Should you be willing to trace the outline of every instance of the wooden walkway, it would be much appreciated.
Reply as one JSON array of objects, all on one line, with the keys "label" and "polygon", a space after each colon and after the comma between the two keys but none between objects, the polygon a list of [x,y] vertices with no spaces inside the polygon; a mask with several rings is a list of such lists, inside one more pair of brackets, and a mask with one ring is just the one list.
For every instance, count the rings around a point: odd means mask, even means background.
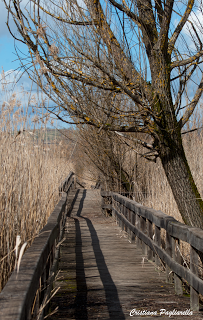
[{"label": "wooden walkway", "polygon": [[65,319],[101,320],[147,319],[193,319],[197,320],[202,319],[202,312],[197,312],[192,315],[174,315],[174,316],[162,315],[145,316],[137,315],[130,316],[131,310],[135,309],[140,312],[155,312],[159,313],[160,309],[164,309],[169,312],[174,310],[181,311],[185,311],[190,308],[190,303],[189,298],[182,296],[175,296],[173,286],[165,283],[165,275],[163,272],[159,273],[153,263],[146,260],[143,256],[141,250],[137,248],[135,243],[130,243],[126,235],[115,223],[112,218],[105,217],[101,212],[101,201],[98,190],[83,190],[78,191],[70,196],[72,203],[66,225],[65,240],[61,245],[61,252],[59,266],[60,271],[55,282],[55,288],[61,287],[51,301],[50,312],[58,307],[58,311],[54,314],[48,317],[48,319],[54,320]]}]

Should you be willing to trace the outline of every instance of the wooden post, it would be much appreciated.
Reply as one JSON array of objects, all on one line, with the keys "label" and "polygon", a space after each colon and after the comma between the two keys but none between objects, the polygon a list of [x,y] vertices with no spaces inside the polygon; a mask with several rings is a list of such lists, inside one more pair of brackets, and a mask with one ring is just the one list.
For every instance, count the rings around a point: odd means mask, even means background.
[{"label": "wooden post", "polygon": [[113,216],[116,222],[116,224],[119,224],[119,220],[117,215],[115,211],[116,209],[116,202],[112,197],[112,218]]},{"label": "wooden post", "polygon": [[[115,202],[114,201],[115,209],[117,212],[118,210],[118,204],[116,200],[114,200]],[[120,228],[120,220],[117,215],[115,211],[116,218],[117,216],[117,221]]]},{"label": "wooden post", "polygon": [[102,195],[101,204],[102,209],[103,209],[105,202],[104,197]]},{"label": "wooden post", "polygon": [[[132,211],[130,211],[131,221],[132,225],[135,225],[135,213]],[[135,243],[135,235],[132,231],[131,233],[131,242],[134,243]]]},{"label": "wooden post", "polygon": [[[171,257],[172,257],[172,237],[168,234],[170,233],[166,232],[166,250],[165,250],[167,254]],[[167,264],[166,267],[166,282],[168,283],[172,283],[173,281],[173,272],[171,272],[171,270]]]},{"label": "wooden post", "polygon": [[[124,215],[124,207],[121,203],[120,206],[120,213]],[[121,224],[122,230],[125,230],[125,225],[123,221],[122,222]]]},{"label": "wooden post", "polygon": [[[149,238],[152,239],[153,237],[153,232],[152,223],[149,219],[147,222],[147,233]],[[152,262],[153,258],[153,252],[149,246],[147,249],[147,254],[148,260],[151,260]]]},{"label": "wooden post", "polygon": [[[136,226],[140,231],[140,216],[136,214]],[[136,241],[136,243],[139,248],[141,248],[142,244],[142,242],[137,236]]]},{"label": "wooden post", "polygon": [[[156,244],[160,247],[161,247],[161,236],[160,227],[159,227],[155,225],[155,239],[154,239]],[[157,266],[161,266],[159,265],[161,264],[159,256],[156,254],[155,255],[155,262]]]},{"label": "wooden post", "polygon": [[115,206],[115,201],[112,196],[112,216],[116,221],[116,225],[117,223],[117,216],[115,215],[115,211],[113,209]]},{"label": "wooden post", "polygon": [[[131,222],[130,216],[130,212],[129,208],[126,207],[126,217],[129,222]],[[129,240],[131,240],[131,232],[129,228],[127,226],[127,231]]]},{"label": "wooden post", "polygon": [[[120,203],[117,202],[117,210],[120,214]],[[120,218],[118,216],[119,222],[119,227],[122,228],[122,222]]]},{"label": "wooden post", "polygon": [[[172,243],[172,256],[175,261],[181,264],[181,256],[179,251],[176,247],[176,245],[179,245],[179,239],[174,239],[176,238],[171,237]],[[182,282],[179,276],[174,273],[174,278],[175,292],[177,295],[181,295],[183,294],[182,283]]]},{"label": "wooden post", "polygon": [[[141,226],[141,231],[146,234],[147,230],[146,232],[146,218],[145,218],[141,216],[140,218]],[[145,255],[147,255],[147,246],[142,240],[142,253]]]},{"label": "wooden post", "polygon": [[[190,246],[190,269],[192,273],[198,276],[198,254],[194,247]],[[190,287],[190,306],[191,310],[195,311],[199,311],[199,295],[197,291],[191,286]]]},{"label": "wooden post", "polygon": [[[122,206],[122,214],[123,214],[126,219],[127,217],[127,209],[123,203]],[[125,232],[129,233],[128,232],[128,229],[125,223],[124,224],[124,228]]]}]

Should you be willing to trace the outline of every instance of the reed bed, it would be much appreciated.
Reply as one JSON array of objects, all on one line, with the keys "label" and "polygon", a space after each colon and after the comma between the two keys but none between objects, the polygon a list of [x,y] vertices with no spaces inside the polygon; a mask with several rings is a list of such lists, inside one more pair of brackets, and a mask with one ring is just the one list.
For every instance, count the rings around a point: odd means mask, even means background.
[{"label": "reed bed", "polygon": [[[142,159],[142,176],[137,182],[136,187],[139,194],[139,198],[141,203],[149,207],[162,211],[166,214],[172,216],[179,221],[183,222],[182,218],[179,212],[170,187],[161,164],[159,160],[155,163],[150,162],[146,160]],[[187,159],[189,164],[196,184],[200,193],[201,197],[203,197],[203,156],[202,158],[203,150],[203,132],[199,130],[199,131],[189,133],[183,137],[184,148],[186,153]]]},{"label": "reed bed", "polygon": [[[26,95],[21,101],[16,93],[11,94],[4,88],[4,100],[1,104],[0,111],[0,209],[0,291],[1,291],[14,268],[16,261],[15,251],[16,241],[20,237],[22,246],[26,242],[28,247],[30,246],[35,237],[46,223],[47,219],[55,206],[59,199],[58,187],[71,170],[71,164],[67,158],[67,152],[63,143],[52,139],[51,145],[47,143],[48,139],[48,132],[45,127],[46,123],[40,125],[36,119],[36,114],[34,120],[31,124],[30,105],[34,106],[34,98],[27,99],[27,108],[22,105],[22,100],[26,101]],[[32,130],[29,128],[32,124]]]}]

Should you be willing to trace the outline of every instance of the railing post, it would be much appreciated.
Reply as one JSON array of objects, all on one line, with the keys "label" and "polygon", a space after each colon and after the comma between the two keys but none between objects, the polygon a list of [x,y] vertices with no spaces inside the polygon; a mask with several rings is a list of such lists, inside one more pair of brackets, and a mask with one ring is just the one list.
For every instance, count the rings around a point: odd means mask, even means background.
[{"label": "railing post", "polygon": [[[190,269],[192,273],[198,276],[198,254],[194,247],[190,246]],[[199,295],[197,291],[191,286],[190,287],[190,306],[191,310],[196,311],[200,310],[199,309]]]},{"label": "railing post", "polygon": [[[171,258],[172,256],[172,238],[168,232],[166,232],[166,252]],[[168,283],[172,283],[173,281],[173,274],[171,270],[167,264],[166,266],[166,282]]]},{"label": "railing post", "polygon": [[117,223],[117,215],[116,215],[114,210],[115,206],[115,200],[113,199],[113,195],[112,197],[112,216],[116,221],[116,225]]},{"label": "railing post", "polygon": [[[125,206],[126,210],[126,219],[130,222],[131,222],[130,211],[130,209],[126,207]],[[131,231],[127,226],[127,231],[129,240],[131,240]]]},{"label": "railing post", "polygon": [[[141,227],[141,231],[146,234],[147,230],[146,232],[146,218],[145,218],[141,216],[140,219]],[[142,240],[142,253],[145,255],[147,255],[147,246]]]},{"label": "railing post", "polygon": [[[180,264],[181,264],[181,256],[179,250],[177,249],[177,245],[179,245],[179,240],[180,239],[174,239],[176,238],[172,237],[172,257],[174,260]],[[175,292],[177,295],[181,295],[183,294],[182,283],[181,279],[174,273],[174,278]],[[177,241],[178,243],[176,243]]]},{"label": "railing post", "polygon": [[[123,203],[121,206],[122,210],[121,208],[122,211],[121,212],[124,216],[126,219],[127,215],[127,209]],[[124,222],[123,224],[123,229],[126,233],[128,230],[128,229],[126,225],[125,224]]]},{"label": "railing post", "polygon": [[[152,223],[149,219],[147,222],[147,233],[149,238],[152,239],[153,237],[153,232]],[[152,262],[153,258],[153,252],[149,246],[147,250],[148,251],[147,254],[148,260],[151,260]]]},{"label": "railing post", "polygon": [[[124,208],[123,204],[119,203],[120,205],[120,213],[124,215]],[[122,220],[121,225],[122,230],[125,230],[125,225],[123,221]]]},{"label": "railing post", "polygon": [[[117,206],[116,207],[117,211],[121,213],[120,206],[120,204],[117,200],[117,204],[116,202]],[[119,227],[122,228],[122,222],[120,218],[121,217],[118,217],[119,221]]]},{"label": "railing post", "polygon": [[102,210],[104,210],[103,207],[105,205],[105,201],[103,195],[101,201],[101,206]]},{"label": "railing post", "polygon": [[[134,227],[135,224],[135,213],[134,212],[130,210],[129,212],[131,217],[131,222]],[[135,243],[135,235],[131,230],[131,242],[134,243]]]},{"label": "railing post", "polygon": [[[141,224],[140,220],[140,217],[137,213],[136,215],[136,226],[138,229],[139,231],[140,229],[140,222]],[[136,243],[139,248],[141,248],[142,244],[142,242],[139,238],[138,236],[136,239]]]},{"label": "railing post", "polygon": [[[156,245],[157,243],[157,246],[161,247],[161,236],[160,227],[159,227],[155,225],[155,240],[154,238]],[[161,266],[159,265],[161,264],[159,256],[156,254],[155,255],[155,262],[157,266]]]},{"label": "railing post", "polygon": [[112,195],[112,215],[114,218],[116,222],[116,224],[119,224],[119,219],[115,211],[117,210],[117,201],[115,200],[114,199]]}]

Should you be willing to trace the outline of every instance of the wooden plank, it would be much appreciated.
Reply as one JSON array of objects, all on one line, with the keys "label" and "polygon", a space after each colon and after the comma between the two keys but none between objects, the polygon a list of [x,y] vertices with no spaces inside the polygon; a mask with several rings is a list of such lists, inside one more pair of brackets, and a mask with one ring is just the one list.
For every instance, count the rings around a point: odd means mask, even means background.
[{"label": "wooden plank", "polygon": [[[133,225],[135,225],[135,216],[134,212],[130,211],[131,223]],[[135,235],[131,230],[131,242],[134,243],[135,243]]]},{"label": "wooden plank", "polygon": [[[177,263],[181,264],[181,258],[179,250],[179,239],[174,239],[176,238],[171,237],[172,243],[172,257]],[[175,274],[174,275],[174,279],[175,291],[177,295],[182,295],[183,293],[181,277],[179,275]]]},{"label": "wooden plank", "polygon": [[[172,257],[172,238],[168,233],[167,231],[166,234],[166,249],[165,249],[167,254],[171,257]],[[169,283],[173,283],[173,275],[172,270],[168,267],[170,266],[166,265],[166,281]]]},{"label": "wooden plank", "polygon": [[[147,234],[150,239],[154,238],[153,237],[153,230],[152,223],[149,219],[147,222]],[[148,260],[151,260],[152,262],[153,258],[153,252],[150,247],[147,246],[147,252]]]},{"label": "wooden plank", "polygon": [[203,229],[191,227],[179,222],[172,217],[167,215],[160,211],[157,211],[153,209],[143,206],[140,204],[116,193],[112,193],[112,196],[115,200],[124,205],[132,211],[149,220],[157,226],[157,227],[164,228],[172,237],[177,238],[190,244],[199,251],[203,252]]},{"label": "wooden plank", "polygon": [[197,291],[202,294],[203,294],[203,280],[200,279],[194,274],[189,270],[184,267],[178,263],[167,254],[164,249],[160,248],[157,244],[135,226],[134,226],[123,216],[117,211],[115,209],[115,214],[118,214],[120,221],[121,219],[123,223],[127,224],[131,231],[133,231],[137,237],[138,237],[148,245],[151,249],[152,250],[159,255],[160,259],[166,263],[172,271],[178,275],[180,277],[184,279]]},{"label": "wooden plank", "polygon": [[[140,224],[141,224],[140,217],[137,213],[136,215],[136,225],[137,229],[141,229]],[[142,242],[140,238],[141,237],[137,237],[136,239],[136,243],[138,248],[142,248]]]},{"label": "wooden plank", "polygon": [[[155,236],[154,240],[157,246],[160,247],[161,247],[161,238],[160,227],[159,227],[155,225]],[[158,252],[155,256],[155,262],[157,266],[160,266],[161,264],[160,258],[158,254]]]},{"label": "wooden plank", "polygon": [[69,186],[72,181],[72,179],[74,175],[75,174],[71,171],[69,174],[64,180],[59,187],[59,192],[62,193],[60,192],[64,192],[68,193],[68,188],[71,186]]},{"label": "wooden plank", "polygon": [[[194,247],[191,246],[190,251],[190,269],[192,273],[198,276],[198,254]],[[199,294],[191,285],[190,287],[190,297],[191,295],[190,304],[191,310],[197,311],[198,309],[199,311]]]},{"label": "wooden plank", "polygon": [[[142,232],[146,234],[147,233],[146,226],[146,218],[145,218],[141,216],[140,219],[140,227]],[[147,255],[147,246],[143,241],[142,243],[142,253],[145,255]]]},{"label": "wooden plank", "polygon": [[[66,319],[79,320],[77,319],[90,320],[100,319],[105,320],[113,319],[118,320],[130,319],[130,312],[132,309],[141,310],[159,310],[163,307],[170,311],[175,309],[182,310],[189,309],[189,299],[184,297],[175,297],[173,287],[165,283],[165,275],[157,273],[153,264],[145,260],[142,264],[142,251],[136,247],[136,245],[128,241],[120,230],[111,219],[105,217],[99,212],[99,208],[93,209],[93,205],[94,193],[88,190],[80,193],[70,216],[67,221],[66,229],[67,227],[66,240],[61,248],[62,252],[60,261],[61,279],[56,282],[56,288],[60,286],[60,290],[53,299],[51,309],[59,308],[56,314],[47,318],[51,320]],[[176,320],[182,320],[183,316],[175,316]],[[168,320],[168,316],[162,316],[161,319]],[[144,317],[135,316],[135,318],[140,320]],[[190,316],[190,320],[195,320],[195,316]],[[145,317],[150,319],[156,317]]]}]

